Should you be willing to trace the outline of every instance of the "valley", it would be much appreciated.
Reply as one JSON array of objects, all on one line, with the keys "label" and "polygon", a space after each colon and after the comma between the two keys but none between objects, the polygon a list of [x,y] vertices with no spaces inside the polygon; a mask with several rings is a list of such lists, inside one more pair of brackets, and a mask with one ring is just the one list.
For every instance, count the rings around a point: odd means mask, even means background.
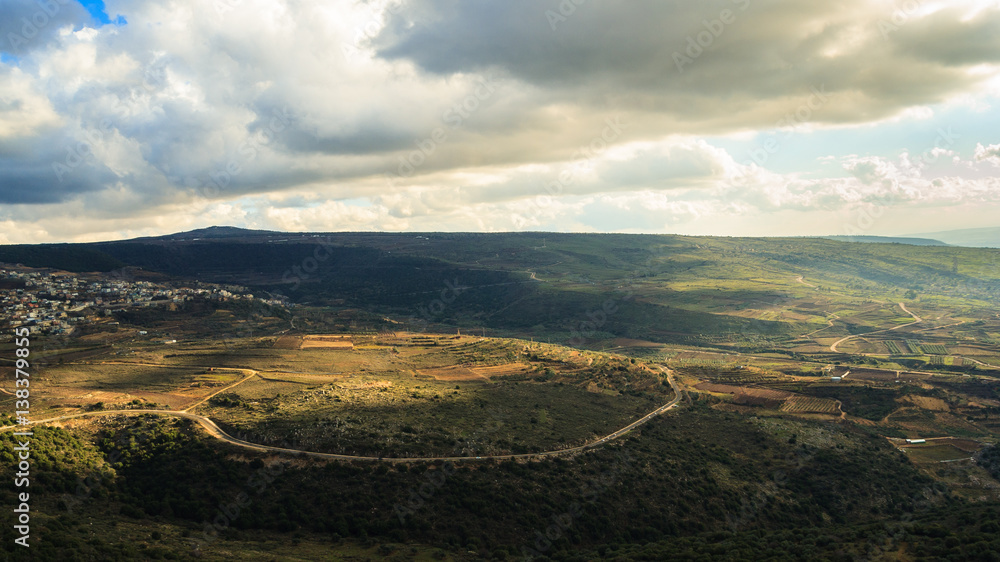
[{"label": "valley", "polygon": [[[985,518],[1000,501],[1000,476],[992,460],[1000,429],[1000,323],[993,300],[1000,286],[994,250],[958,249],[968,282],[952,281],[955,259],[928,270],[939,247],[864,246],[868,261],[896,261],[892,274],[837,275],[837,265],[801,265],[815,245],[845,251],[859,246],[833,241],[772,241],[654,237],[547,236],[543,246],[496,252],[513,235],[487,236],[477,253],[422,237],[420,253],[399,237],[359,236],[391,263],[388,271],[355,269],[350,284],[334,269],[300,281],[299,291],[279,291],[262,268],[254,285],[211,267],[194,277],[127,264],[113,279],[156,276],[157,292],[199,283],[204,293],[159,303],[118,303],[81,310],[87,320],[65,335],[34,335],[31,423],[41,450],[41,463],[39,520],[83,559],[135,557],[289,559],[321,551],[348,558],[463,559],[590,555],[612,548],[622,560],[661,548],[700,551],[719,537],[781,556],[856,556],[875,548],[901,555],[918,546],[930,552],[949,537],[921,534],[918,522],[966,512]],[[539,550],[531,531],[550,516],[581,509],[557,546]],[[856,534],[853,542],[833,543],[779,547],[770,540],[791,529]],[[101,279],[109,273],[76,273],[35,262],[4,266],[30,275]],[[82,515],[128,540],[74,539]],[[253,498],[250,512],[218,518],[241,492]],[[5,414],[1,454],[11,455],[17,420]],[[420,271],[430,264],[440,276],[393,279],[393,269]],[[869,524],[899,529],[891,539],[877,539]],[[13,385],[4,385],[4,412],[14,411]],[[976,533],[958,518],[947,533]],[[0,361],[6,381],[13,381],[13,361]],[[343,517],[332,505],[371,515]],[[514,505],[500,507],[512,490],[518,490]],[[11,357],[11,343],[0,343],[0,356]],[[639,511],[650,524],[635,527]]]}]

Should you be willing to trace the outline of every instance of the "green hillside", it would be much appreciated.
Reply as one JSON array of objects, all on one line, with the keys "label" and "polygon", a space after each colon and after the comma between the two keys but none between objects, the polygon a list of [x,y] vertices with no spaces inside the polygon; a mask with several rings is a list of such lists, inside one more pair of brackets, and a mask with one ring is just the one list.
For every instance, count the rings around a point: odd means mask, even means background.
[{"label": "green hillside", "polygon": [[[371,233],[301,234],[224,231],[204,239],[180,236],[109,243],[0,247],[0,260],[79,271],[133,266],[178,277],[244,285],[256,290],[285,295],[298,303],[355,307],[392,315],[422,330],[429,324],[499,330],[507,334],[578,341],[582,337],[641,337],[662,342],[713,343],[712,334],[764,333],[773,344],[824,320],[821,312],[777,317],[741,311],[820,296],[836,306],[854,306],[861,300],[892,302],[905,299],[952,307],[990,308],[1000,296],[1000,250],[893,244],[861,244],[809,238],[771,239],[595,234],[513,233],[493,234],[393,234]],[[436,302],[444,292],[449,302]],[[458,293],[448,291],[451,286],[462,287]]]}]

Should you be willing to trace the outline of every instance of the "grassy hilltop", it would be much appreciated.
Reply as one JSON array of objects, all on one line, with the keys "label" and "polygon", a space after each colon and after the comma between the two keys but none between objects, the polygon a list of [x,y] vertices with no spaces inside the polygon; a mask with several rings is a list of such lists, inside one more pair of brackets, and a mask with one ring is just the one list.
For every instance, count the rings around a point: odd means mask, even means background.
[{"label": "grassy hilltop", "polygon": [[[343,560],[594,560],[784,560],[993,560],[1000,549],[1000,316],[1000,250],[839,242],[825,239],[755,239],[639,235],[499,234],[294,234],[211,229],[176,236],[110,243],[0,247],[0,262],[84,272],[89,279],[148,280],[169,288],[215,283],[233,295],[97,307],[71,336],[38,336],[32,342],[32,418],[59,418],[35,429],[32,508],[33,555],[56,559]],[[597,441],[675,401],[676,405],[615,439]],[[0,434],[0,458],[13,463],[16,443],[7,431]],[[235,440],[213,437],[198,420],[207,419]],[[9,391],[0,396],[3,413],[16,409]],[[14,365],[0,360],[8,391]],[[13,343],[0,341],[0,358],[10,358]],[[334,459],[316,454],[359,455],[368,459]]]}]

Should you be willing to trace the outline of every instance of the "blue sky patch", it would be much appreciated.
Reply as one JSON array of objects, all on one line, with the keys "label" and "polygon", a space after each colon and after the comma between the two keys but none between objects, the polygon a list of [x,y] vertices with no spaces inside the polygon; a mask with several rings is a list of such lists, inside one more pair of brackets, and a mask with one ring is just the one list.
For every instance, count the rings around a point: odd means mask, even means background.
[{"label": "blue sky patch", "polygon": [[112,23],[115,25],[125,25],[127,22],[123,16],[117,14],[114,20],[111,19],[106,12],[105,5],[102,0],[90,1],[80,0],[80,4],[88,11],[94,20],[102,24],[107,24]]}]

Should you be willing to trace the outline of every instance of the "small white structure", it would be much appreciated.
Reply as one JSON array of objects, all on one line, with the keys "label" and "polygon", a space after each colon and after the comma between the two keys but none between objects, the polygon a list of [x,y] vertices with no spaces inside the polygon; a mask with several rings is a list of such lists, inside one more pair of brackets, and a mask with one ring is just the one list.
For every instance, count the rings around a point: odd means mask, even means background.
[{"label": "small white structure", "polygon": [[926,443],[926,439],[906,439],[907,444],[921,444]]},{"label": "small white structure", "polygon": [[832,376],[831,378],[831,382],[841,382],[842,378],[843,377],[837,376]]}]

